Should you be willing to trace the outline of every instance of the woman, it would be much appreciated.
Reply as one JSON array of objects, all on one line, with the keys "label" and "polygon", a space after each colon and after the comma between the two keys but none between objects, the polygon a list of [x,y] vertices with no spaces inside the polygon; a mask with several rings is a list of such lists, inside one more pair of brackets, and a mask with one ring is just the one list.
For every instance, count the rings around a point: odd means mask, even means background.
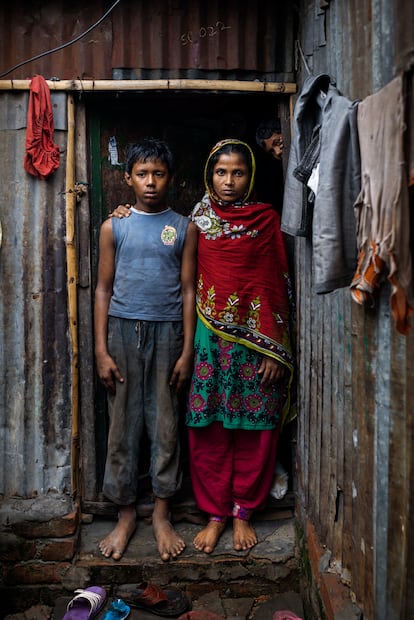
[{"label": "woman", "polygon": [[289,394],[293,371],[293,358],[290,337],[290,290],[287,259],[278,214],[270,205],[250,202],[255,181],[255,159],[248,144],[235,139],[227,139],[215,144],[205,164],[204,179],[207,192],[193,210],[191,216],[199,231],[197,291],[197,325],[195,339],[195,361],[186,421],[189,434],[190,467],[194,493],[199,508],[209,514],[208,524],[194,537],[195,548],[206,553],[212,552],[225,528],[228,517],[233,517],[233,542],[235,550],[247,550],[257,543],[256,533],[250,522],[252,512],[265,506],[273,480],[280,423],[289,416],[290,402]]}]

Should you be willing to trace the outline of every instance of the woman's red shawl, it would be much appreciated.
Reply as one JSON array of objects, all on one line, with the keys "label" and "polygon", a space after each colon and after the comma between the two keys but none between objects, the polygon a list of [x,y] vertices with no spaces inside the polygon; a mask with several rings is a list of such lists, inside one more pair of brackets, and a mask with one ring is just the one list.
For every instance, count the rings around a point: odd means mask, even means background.
[{"label": "woman's red shawl", "polygon": [[287,257],[278,214],[269,204],[246,203],[242,205],[220,206],[212,202],[207,193],[193,210],[192,217],[199,230],[197,306],[198,313],[204,324],[225,339],[236,341],[276,359],[286,365],[292,370],[293,364],[290,336],[290,295]]}]

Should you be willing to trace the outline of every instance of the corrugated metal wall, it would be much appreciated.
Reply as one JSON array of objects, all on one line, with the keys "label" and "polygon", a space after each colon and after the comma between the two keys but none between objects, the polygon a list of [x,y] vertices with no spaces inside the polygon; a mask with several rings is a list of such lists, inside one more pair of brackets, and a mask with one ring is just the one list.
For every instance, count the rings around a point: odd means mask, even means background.
[{"label": "corrugated metal wall", "polygon": [[2,378],[0,396],[0,495],[31,497],[50,491],[71,492],[71,468],[70,463],[71,441],[70,356],[66,284],[65,218],[65,193],[66,93],[53,95],[55,126],[55,139],[61,150],[61,165],[51,180],[41,181],[27,174],[22,167],[25,150],[28,91],[24,93],[2,93],[0,104],[1,202],[0,218],[2,229],[2,242],[0,250],[0,278],[1,284],[0,307],[0,374]]},{"label": "corrugated metal wall", "polygon": [[[157,0],[149,6],[143,2],[129,13],[122,13],[122,24],[119,18],[120,12],[114,13],[114,41],[113,64],[115,68],[134,69],[136,77],[145,77],[145,71],[159,69],[161,78],[167,75],[182,75],[189,70],[191,77],[214,76],[229,76],[242,73],[254,79],[259,73],[274,81],[285,81],[286,71],[293,72],[293,59],[291,55],[293,36],[292,10],[286,2],[266,0],[256,3],[241,2],[236,0],[201,2],[165,2]],[[136,41],[138,45],[131,45],[130,41]]]},{"label": "corrugated metal wall", "polygon": [[[414,485],[413,448],[414,336],[398,336],[389,313],[389,290],[384,286],[376,309],[368,310],[356,306],[345,289],[320,297],[313,292],[311,248],[306,240],[297,241],[299,353],[298,515],[304,524],[308,518],[331,555],[331,565],[349,584],[368,619],[408,618],[414,616],[414,574],[413,543]],[[4,92],[0,100],[1,212],[3,243],[0,252],[1,297],[0,302],[2,392],[0,396],[0,494],[32,496],[53,489],[66,493],[70,486],[71,398],[71,348],[66,289],[65,202],[66,94],[54,94],[55,138],[62,148],[62,165],[52,179],[42,183],[28,177],[22,170],[28,93]],[[28,78],[37,73],[67,79],[108,79],[120,77],[215,77],[293,80],[292,40],[296,36],[287,2],[250,3],[247,18],[242,3],[193,3],[193,10],[185,13],[186,2],[156,2],[150,4],[122,1],[96,29],[73,45],[7,73],[7,79]],[[413,4],[407,0],[392,3],[387,0],[299,0],[301,48],[311,71],[331,73],[345,96],[362,99],[388,82],[398,67],[407,66],[413,56]],[[22,1],[1,6],[0,75],[20,62],[72,40],[99,19],[112,5]],[[79,295],[81,307],[90,308],[90,283],[87,241],[89,218],[87,202],[82,202],[78,215],[84,253],[80,258]],[[78,175],[87,177],[85,120],[81,113],[76,122]],[[92,359],[80,359],[80,396],[92,419],[90,375]],[[91,317],[79,316],[88,339],[84,348],[91,354]],[[219,40],[214,32],[218,22],[231,24]],[[306,75],[304,64],[297,53],[299,83]],[[88,426],[81,440],[92,442],[93,429]],[[94,467],[94,457],[84,452],[86,467]]]},{"label": "corrugated metal wall", "polygon": [[[331,569],[338,572],[351,587],[366,619],[414,618],[412,550],[414,478],[413,447],[414,331],[407,338],[397,333],[390,313],[388,284],[384,285],[376,307],[370,310],[356,306],[346,289],[323,295],[315,295],[312,282],[312,250],[309,241],[296,240],[299,332],[299,428],[298,432],[299,486],[298,513],[303,524],[310,521],[331,557]],[[393,78],[398,65],[403,66],[401,54],[414,49],[414,15],[412,5],[384,0],[353,0],[349,2],[305,0],[301,3],[300,41],[304,58],[299,57],[298,91],[307,74],[306,63],[313,75],[324,72],[332,76],[343,94],[351,99],[361,99],[378,90]],[[394,46],[401,46],[401,53]]]},{"label": "corrugated metal wall", "polygon": [[[54,77],[61,79],[151,79],[175,77],[235,79],[236,75],[245,79],[264,79],[268,81],[293,81],[293,7],[282,0],[265,0],[255,3],[246,3],[233,0],[206,2],[199,0],[154,0],[150,3],[131,0],[86,3],[81,0],[66,3],[61,0],[50,2],[20,0],[14,3],[4,3],[0,8],[0,77],[23,79],[39,73],[47,78]],[[107,13],[107,17],[85,36],[80,37]],[[39,56],[36,60],[20,67],[20,63]]]}]

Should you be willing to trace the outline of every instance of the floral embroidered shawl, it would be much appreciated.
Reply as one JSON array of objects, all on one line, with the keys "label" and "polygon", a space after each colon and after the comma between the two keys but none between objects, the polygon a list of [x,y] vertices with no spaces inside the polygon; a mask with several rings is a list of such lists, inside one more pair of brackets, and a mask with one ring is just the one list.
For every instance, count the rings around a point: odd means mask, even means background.
[{"label": "floral embroidered shawl", "polygon": [[285,249],[279,226],[279,214],[268,204],[247,204],[240,207],[231,206],[224,208],[217,207],[206,195],[193,211],[192,218],[199,230],[197,293],[197,312],[204,324],[223,338],[239,342],[279,361],[292,368],[293,362],[290,338],[290,295],[288,270]]},{"label": "floral embroidered shawl", "polygon": [[[206,180],[207,193],[195,207],[191,216],[199,231],[197,293],[197,313],[205,325],[223,338],[241,343],[281,362],[293,372],[293,357],[290,330],[291,291],[284,240],[281,232],[279,215],[270,204],[245,202],[241,204],[217,204]],[[217,151],[217,145],[210,155]]]}]

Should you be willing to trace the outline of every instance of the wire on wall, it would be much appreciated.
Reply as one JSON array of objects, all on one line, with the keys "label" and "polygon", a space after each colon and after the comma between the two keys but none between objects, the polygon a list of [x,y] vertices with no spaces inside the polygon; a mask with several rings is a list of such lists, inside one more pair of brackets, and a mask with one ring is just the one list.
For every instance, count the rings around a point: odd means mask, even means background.
[{"label": "wire on wall", "polygon": [[299,40],[296,40],[296,43],[297,49],[300,55],[308,75],[312,74],[308,64],[302,48]]},{"label": "wire on wall", "polygon": [[33,61],[61,50],[75,43],[81,39],[98,26],[112,11],[119,3],[122,0],[116,0],[113,4],[100,19],[91,26],[84,32],[76,37],[72,40],[55,48],[41,53],[29,59],[23,61],[14,66],[8,70],[0,74],[0,79],[17,69]]}]

